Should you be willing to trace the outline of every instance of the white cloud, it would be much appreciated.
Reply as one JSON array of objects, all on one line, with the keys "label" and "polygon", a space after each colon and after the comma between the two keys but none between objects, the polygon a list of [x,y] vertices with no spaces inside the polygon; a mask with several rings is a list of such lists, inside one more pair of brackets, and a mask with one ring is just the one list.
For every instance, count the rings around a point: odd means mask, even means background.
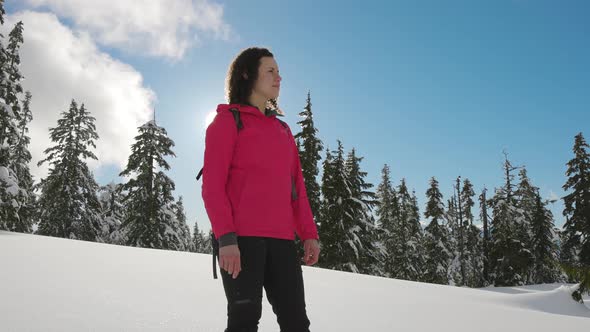
[{"label": "white cloud", "polygon": [[132,142],[137,133],[137,127],[151,118],[151,109],[156,96],[153,91],[143,86],[142,77],[133,67],[118,61],[98,50],[88,34],[75,34],[67,27],[60,23],[54,14],[40,13],[25,11],[8,17],[2,29],[5,36],[18,20],[24,22],[24,43],[21,50],[21,70],[25,78],[23,88],[32,92],[32,101],[31,106],[34,118],[30,126],[32,162],[31,171],[37,180],[47,174],[47,164],[38,169],[36,163],[44,158],[43,151],[54,144],[49,141],[49,128],[56,126],[60,113],[67,110],[72,99],[85,104],[86,108],[96,119],[96,125],[99,138],[95,152],[100,161],[89,161],[89,166],[93,169],[108,164],[120,167],[126,165]]},{"label": "white cloud", "polygon": [[223,7],[208,0],[97,0],[24,0],[31,8],[47,8],[61,17],[71,19],[77,28],[87,31],[101,44],[118,48],[134,53],[178,59],[182,58],[188,48],[195,44],[199,44],[203,36],[225,40],[229,39],[231,28],[223,21]]}]

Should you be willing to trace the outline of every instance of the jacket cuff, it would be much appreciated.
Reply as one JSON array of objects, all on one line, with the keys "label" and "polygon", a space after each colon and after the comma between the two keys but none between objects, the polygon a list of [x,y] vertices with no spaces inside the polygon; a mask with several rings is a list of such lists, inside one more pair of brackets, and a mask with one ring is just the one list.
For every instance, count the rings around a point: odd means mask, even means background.
[{"label": "jacket cuff", "polygon": [[238,243],[237,240],[237,234],[234,232],[230,232],[219,237],[218,242],[219,240],[219,248],[230,245],[235,245]]}]

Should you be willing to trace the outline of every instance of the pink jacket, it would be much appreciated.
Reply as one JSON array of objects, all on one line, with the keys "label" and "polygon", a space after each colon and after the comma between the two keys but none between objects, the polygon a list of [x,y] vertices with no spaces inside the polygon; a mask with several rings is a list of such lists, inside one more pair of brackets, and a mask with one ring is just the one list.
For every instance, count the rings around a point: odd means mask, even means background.
[{"label": "pink jacket", "polygon": [[[283,126],[276,118],[276,114],[263,115],[256,107],[236,104],[230,105],[222,104],[217,107],[217,115],[206,131],[202,191],[203,200],[216,238],[235,231],[238,236],[258,236],[293,240],[296,232],[300,239],[318,239],[318,234],[307,196],[297,147],[293,136],[288,126]],[[243,128],[238,131],[235,120],[230,108],[238,108]]]}]

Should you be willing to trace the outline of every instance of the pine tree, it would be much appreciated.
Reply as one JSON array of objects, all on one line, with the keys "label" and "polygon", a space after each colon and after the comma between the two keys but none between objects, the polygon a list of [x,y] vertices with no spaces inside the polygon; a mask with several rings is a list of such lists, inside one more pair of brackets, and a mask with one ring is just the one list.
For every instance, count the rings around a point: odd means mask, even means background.
[{"label": "pine tree", "polygon": [[463,187],[460,196],[463,214],[464,220],[465,225],[473,225],[474,216],[472,210],[475,203],[473,200],[474,193],[473,186],[467,178],[463,180]]},{"label": "pine tree", "polygon": [[514,171],[519,168],[512,166],[506,155],[504,165],[504,176],[505,182],[504,186],[496,190],[496,193],[493,199],[493,216],[491,234],[493,241],[490,256],[493,271],[494,283],[497,286],[508,286],[523,285],[526,281],[526,275],[533,259],[532,254],[523,240],[521,232],[523,223],[525,225],[525,218],[522,212],[518,207],[518,203],[515,195],[514,182]]},{"label": "pine tree", "polygon": [[332,226],[331,214],[334,209],[331,205],[336,201],[336,191],[333,189],[334,185],[334,157],[329,147],[326,147],[326,154],[322,164],[321,197],[320,209],[318,227],[318,233],[321,234],[321,242],[322,258],[318,263],[318,267],[329,268],[333,268],[334,262],[336,259],[336,253],[338,249],[336,248],[337,234],[333,234],[338,230],[333,224]]},{"label": "pine tree", "polygon": [[464,265],[462,261],[463,256],[461,247],[462,229],[461,230],[462,224],[459,211],[459,199],[457,195],[457,186],[453,184],[453,196],[447,201],[447,210],[445,214],[449,231],[449,248],[451,252],[450,260],[451,259],[447,272],[448,284],[453,285],[463,285],[463,279],[462,269]]},{"label": "pine tree", "polygon": [[0,50],[2,54],[0,57],[0,67],[2,70],[2,82],[0,82],[0,96],[11,109],[14,116],[18,118],[18,114],[20,111],[19,96],[24,92],[21,83],[23,77],[20,71],[20,58],[19,51],[23,41],[23,22],[18,22],[9,34],[9,41],[5,50],[0,42]]},{"label": "pine tree", "polygon": [[204,238],[203,244],[203,248],[202,253],[207,254],[213,254],[213,252],[212,239],[215,237],[211,229],[206,237],[204,232],[203,235],[203,240]]},{"label": "pine tree", "polygon": [[198,253],[203,253],[205,241],[203,234],[200,230],[198,226],[198,222],[196,220],[193,228],[192,245],[192,251]]},{"label": "pine tree", "polygon": [[448,242],[449,235],[446,226],[443,224],[444,220],[444,212],[445,208],[442,200],[443,197],[439,189],[438,182],[433,176],[430,181],[430,187],[426,193],[428,200],[425,212],[424,214],[426,218],[431,218],[429,225],[425,228],[424,245],[426,256],[426,261],[422,281],[431,283],[444,284],[448,284],[447,272],[450,261],[451,254]]},{"label": "pine tree", "polygon": [[127,245],[141,247],[174,250],[187,250],[186,232],[185,223],[178,221],[179,208],[171,194],[175,187],[174,182],[163,172],[171,169],[164,157],[168,156],[175,156],[171,149],[175,143],[168,137],[165,129],[159,126],[152,120],[139,127],[139,135],[135,137],[135,142],[132,146],[132,151],[125,169],[120,175],[131,177],[123,186],[124,197],[123,202],[126,212],[122,227],[127,235]]},{"label": "pine tree", "polygon": [[[19,186],[19,180],[14,168],[13,160],[14,156],[11,152],[13,143],[17,141],[16,131],[10,130],[4,130],[8,127],[2,128],[5,124],[9,127],[16,127],[14,119],[10,117],[10,113],[6,113],[2,114],[2,102],[0,98],[0,117],[6,116],[6,118],[0,121],[0,133],[4,131],[4,135],[0,134],[0,226],[0,230],[6,230],[20,232],[29,232],[31,228],[30,219],[22,218],[20,214],[24,203],[27,199],[27,191]],[[10,109],[6,106],[5,110]]]},{"label": "pine tree", "polygon": [[322,237],[322,255],[321,266],[332,269],[354,272],[359,272],[359,264],[362,252],[362,242],[357,234],[360,230],[354,219],[356,205],[352,205],[350,197],[351,192],[350,183],[346,177],[344,154],[342,143],[338,140],[338,147],[333,157],[328,150],[324,166],[322,185],[323,200],[320,225]]},{"label": "pine tree", "polygon": [[[563,245],[563,233],[561,228],[554,226],[552,230],[552,238],[553,248],[555,248],[555,259],[556,259],[555,263],[558,270],[558,274],[557,280],[560,282],[575,282],[573,281],[568,280],[568,274],[564,271],[563,267],[567,265],[562,260],[564,253],[562,245]],[[556,198],[544,201],[547,207],[550,204],[554,203],[558,200]]]},{"label": "pine tree", "polygon": [[25,99],[18,115],[18,139],[16,143],[12,148],[12,164],[11,168],[14,172],[16,179],[18,179],[18,186],[21,190],[21,195],[17,196],[20,200],[17,203],[19,207],[17,215],[19,217],[8,221],[8,229],[13,231],[20,232],[31,233],[35,209],[35,195],[33,191],[33,179],[28,165],[32,158],[30,151],[28,149],[30,142],[28,135],[28,125],[32,120],[32,113],[30,109],[30,103],[32,96],[29,91],[25,95]]},{"label": "pine tree", "polygon": [[193,235],[192,239],[193,243],[193,248],[194,252],[205,254],[212,254],[211,238],[212,234],[210,232],[206,233],[200,230],[196,221],[193,230]]},{"label": "pine tree", "polygon": [[112,182],[104,186],[100,187],[98,196],[101,208],[101,218],[102,222],[101,236],[106,243],[121,245],[126,244],[126,235],[121,227],[122,222],[124,219],[124,210],[121,195],[121,189],[122,185]]},{"label": "pine tree", "polygon": [[467,229],[466,224],[467,224],[465,216],[463,197],[462,198],[461,190],[460,175],[456,180],[456,186],[455,188],[457,197],[456,204],[457,208],[458,224],[457,222],[458,246],[459,244],[458,251],[459,255],[458,257],[460,269],[460,279],[455,283],[461,286],[463,285],[467,285],[466,267],[468,259],[466,248],[466,233]]},{"label": "pine tree", "polygon": [[420,213],[417,196],[413,188],[411,198],[411,217],[410,222],[411,228],[411,237],[413,242],[415,242],[415,248],[414,248],[416,257],[415,264],[418,275],[415,281],[421,281],[425,265],[425,252],[423,244],[424,242],[424,229],[420,221]]},{"label": "pine tree", "polygon": [[[8,46],[6,50],[1,40],[4,36],[0,34],[0,228],[15,231],[29,231],[30,227],[28,218],[21,218],[20,211],[27,201],[27,189],[19,188],[19,179],[14,168],[15,164],[14,150],[19,141],[18,126],[20,111],[19,95],[23,92],[21,84],[22,76],[19,69],[20,59],[18,52],[23,40],[22,35],[23,25],[20,21],[10,32]],[[0,2],[0,23],[4,24],[3,16],[5,13],[2,1]]]},{"label": "pine tree", "polygon": [[[3,110],[7,113],[1,117],[6,117],[6,121],[14,120],[17,123],[12,123],[10,127],[4,127],[4,131],[0,135],[4,134],[9,136],[4,136],[7,140],[3,142],[11,147],[17,143],[18,139],[18,126],[20,112],[21,114],[19,96],[24,92],[21,83],[23,77],[20,71],[20,57],[19,53],[20,47],[23,42],[23,22],[18,22],[9,34],[9,41],[5,50],[0,42],[0,68],[2,72],[0,86],[0,96],[4,101],[9,110]],[[0,156],[0,165],[4,162]],[[9,162],[4,163],[9,165]]]},{"label": "pine tree", "polygon": [[173,220],[172,229],[168,231],[168,236],[170,237],[169,242],[174,242],[177,236],[181,245],[178,250],[186,251],[190,251],[192,245],[192,241],[191,237],[190,230],[186,222],[186,217],[184,209],[183,198],[181,195],[174,208],[175,216]]},{"label": "pine tree", "polygon": [[[323,228],[324,219],[325,221],[328,217],[329,210],[327,204],[328,204],[327,195],[331,198],[330,195],[333,191],[329,191],[332,187],[333,179],[333,157],[331,151],[328,146],[326,150],[326,154],[324,160],[322,164],[322,170],[323,168],[321,183],[321,197],[319,215],[316,219],[319,219],[319,222],[316,220],[319,234],[322,234],[322,239],[321,243],[322,247],[322,251],[325,246],[327,249],[327,243],[325,243]],[[323,256],[325,257],[325,252],[322,252]],[[321,265],[325,259],[322,259]],[[325,191],[327,188],[328,192]]]},{"label": "pine tree", "polygon": [[533,273],[532,283],[536,284],[547,283],[553,283],[561,280],[561,272],[558,265],[558,258],[557,247],[554,240],[555,236],[553,232],[554,227],[553,216],[551,212],[546,206],[547,203],[542,201],[538,189],[535,195],[535,201],[534,212],[531,219],[532,241],[531,245],[534,258]]},{"label": "pine tree", "polygon": [[[527,250],[533,252],[533,243],[532,222],[537,209],[537,194],[538,188],[533,185],[527,174],[526,168],[523,166],[519,172],[519,177],[520,181],[516,190],[515,194],[517,201],[517,206],[523,215],[523,219],[521,224],[517,225],[517,235],[519,239],[525,246]],[[526,268],[527,270],[525,282],[528,284],[533,283],[536,278],[534,275],[535,273],[535,264],[534,260],[531,260]]]},{"label": "pine tree", "polygon": [[575,136],[573,151],[575,156],[567,164],[568,168],[566,174],[569,177],[563,188],[566,192],[571,191],[563,198],[565,207],[563,213],[566,218],[563,234],[564,241],[561,255],[562,265],[567,273],[569,281],[578,282],[580,287],[571,295],[576,300],[582,303],[582,295],[585,293],[590,293],[590,154],[588,150],[589,147],[581,132]]},{"label": "pine tree", "polygon": [[395,265],[393,253],[396,247],[396,242],[393,236],[395,231],[399,207],[395,190],[392,185],[390,175],[390,170],[388,165],[383,165],[381,182],[377,188],[376,194],[378,199],[378,205],[376,209],[376,214],[377,218],[379,235],[378,234],[380,252],[383,252],[381,265],[382,275],[388,277],[393,277]]},{"label": "pine tree", "polygon": [[100,204],[97,196],[98,186],[86,163],[87,159],[97,159],[94,153],[89,150],[96,147],[94,142],[99,138],[94,123],[95,119],[86,110],[83,103],[78,109],[76,102],[72,100],[69,110],[61,113],[62,117],[55,128],[50,128],[50,136],[55,145],[45,150],[46,158],[37,164],[41,165],[46,162],[50,164],[49,175],[38,184],[41,191],[39,202],[39,215],[40,223],[37,232],[42,235],[92,241],[104,241],[101,237],[102,223],[100,216]]},{"label": "pine tree", "polygon": [[350,192],[345,205],[350,206],[351,224],[354,225],[352,234],[359,243],[359,258],[357,267],[361,273],[375,275],[381,275],[380,268],[378,263],[381,259],[378,243],[376,223],[372,214],[372,210],[375,206],[377,202],[375,193],[370,190],[373,185],[364,181],[368,174],[360,169],[360,163],[363,157],[357,157],[354,147],[346,158],[345,165],[345,173],[349,184]]},{"label": "pine tree", "polygon": [[301,131],[295,135],[298,145],[300,158],[305,185],[312,212],[314,216],[318,216],[320,208],[320,186],[317,181],[317,177],[319,173],[318,164],[321,158],[320,154],[323,149],[323,145],[321,141],[317,136],[318,131],[314,125],[310,92],[308,92],[305,109],[299,115],[303,119],[297,123],[301,126]]},{"label": "pine tree", "polygon": [[483,246],[480,229],[474,225],[474,216],[472,210],[475,204],[473,200],[475,193],[472,185],[468,178],[463,181],[463,188],[460,195],[465,221],[464,230],[465,228],[465,257],[466,277],[465,284],[470,287],[481,287],[484,285],[483,270]]},{"label": "pine tree", "polygon": [[420,213],[418,204],[418,200],[414,189],[412,191],[410,203],[410,215],[411,225],[411,232],[419,238],[423,237],[423,230],[422,226],[420,222]]},{"label": "pine tree", "polygon": [[402,179],[400,184],[397,189],[399,206],[392,234],[393,250],[389,252],[390,256],[394,263],[392,274],[394,278],[417,281],[421,274],[422,261],[423,253],[421,245],[422,241],[422,232],[419,220],[419,216],[415,198],[409,192],[404,179]]},{"label": "pine tree", "polygon": [[449,210],[448,214],[451,233],[452,262],[448,270],[449,283],[452,285],[465,286],[470,286],[470,282],[474,279],[474,271],[477,270],[477,260],[475,259],[473,251],[478,252],[478,247],[477,239],[472,239],[478,235],[471,234],[477,232],[472,227],[473,215],[471,211],[473,204],[472,196],[474,195],[472,186],[467,178],[462,188],[460,175],[456,180],[456,184],[453,186],[454,190],[453,195],[449,203]]},{"label": "pine tree", "polygon": [[[579,245],[575,233],[572,232],[565,229],[559,230],[559,262],[560,266],[565,267],[573,267],[578,266],[579,256],[578,258]],[[569,274],[566,282],[571,283],[577,282],[577,280],[571,279]],[[567,215],[565,225],[568,221]]]},{"label": "pine tree", "polygon": [[23,36],[24,25],[22,21],[19,21],[11,31],[9,34],[9,42],[6,48],[6,53],[7,59],[5,68],[8,75],[8,84],[12,85],[12,89],[7,89],[6,99],[13,107],[13,111],[16,112],[19,107],[18,102],[18,96],[24,92],[21,83],[23,77],[19,68],[21,63],[19,54],[20,48],[24,41]]},{"label": "pine tree", "polygon": [[489,257],[490,247],[489,219],[488,210],[487,189],[484,187],[479,197],[480,207],[480,219],[482,223],[483,227],[482,250],[482,258],[483,262],[482,273],[482,279],[483,285],[481,286],[489,285],[490,281],[490,277],[489,273],[490,269],[490,261]]},{"label": "pine tree", "polygon": [[588,150],[590,147],[583,137],[582,133],[575,135],[575,140],[573,150],[574,154],[574,158],[567,163],[568,168],[566,174],[569,178],[563,187],[564,191],[569,192],[563,199],[565,207],[563,213],[566,218],[566,222],[564,226],[564,231],[568,241],[564,245],[567,249],[576,251],[578,261],[574,264],[587,267],[590,266],[590,153]]}]

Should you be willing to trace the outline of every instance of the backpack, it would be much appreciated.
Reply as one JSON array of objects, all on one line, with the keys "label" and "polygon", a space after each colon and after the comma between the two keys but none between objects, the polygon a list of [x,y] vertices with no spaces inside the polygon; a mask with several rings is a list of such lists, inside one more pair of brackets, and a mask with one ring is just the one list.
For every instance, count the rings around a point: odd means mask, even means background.
[{"label": "backpack", "polygon": [[[217,262],[217,258],[219,254],[219,245],[218,241],[212,231],[210,233],[212,249],[213,255],[212,253],[213,263],[212,261],[213,269],[213,275],[214,279],[217,279],[217,268],[216,264]],[[228,109],[232,112],[235,121],[238,132],[243,129],[243,124],[241,120],[239,110],[235,108]],[[202,167],[196,176],[196,180],[199,181],[202,176],[204,167]],[[277,118],[277,119],[285,129],[288,128],[287,124],[281,120]]]}]

